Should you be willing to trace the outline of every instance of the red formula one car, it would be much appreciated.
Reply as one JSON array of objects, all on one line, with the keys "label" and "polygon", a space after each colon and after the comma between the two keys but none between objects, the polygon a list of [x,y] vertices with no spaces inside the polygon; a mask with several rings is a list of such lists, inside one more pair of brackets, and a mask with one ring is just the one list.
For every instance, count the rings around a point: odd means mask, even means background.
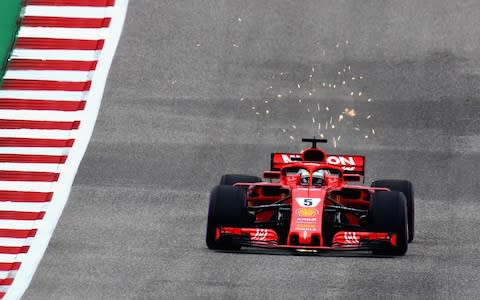
[{"label": "red formula one car", "polygon": [[312,252],[324,250],[369,250],[378,255],[404,255],[414,236],[414,196],[412,184],[405,180],[376,180],[370,186],[352,185],[346,182],[361,182],[364,175],[365,157],[357,155],[327,155],[324,150],[317,148],[317,143],[327,141],[313,138],[301,141],[312,143],[311,147],[305,149],[300,153],[272,153],[271,158],[271,170],[264,172],[263,177],[268,181],[262,181],[259,177],[244,175],[223,175],[219,184],[211,190],[207,224],[206,241],[208,248],[238,250],[243,246],[288,249],[299,249]]}]

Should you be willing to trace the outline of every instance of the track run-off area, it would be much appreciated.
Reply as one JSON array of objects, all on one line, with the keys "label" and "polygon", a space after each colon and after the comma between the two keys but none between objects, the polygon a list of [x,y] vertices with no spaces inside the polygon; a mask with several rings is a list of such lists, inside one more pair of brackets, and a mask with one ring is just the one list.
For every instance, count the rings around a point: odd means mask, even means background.
[{"label": "track run-off area", "polygon": [[[476,1],[282,1],[172,1],[140,0],[130,2],[122,36],[108,79],[96,126],[61,218],[24,299],[273,299],[326,298],[357,299],[362,298],[471,299],[479,296],[480,240],[479,176],[480,146],[480,75],[479,28],[480,6]],[[366,155],[366,184],[375,179],[398,178],[413,181],[416,194],[416,236],[405,257],[379,258],[362,254],[344,256],[325,254],[314,256],[264,253],[256,251],[237,253],[207,251],[204,241],[209,191],[224,173],[240,173],[256,175],[268,168],[271,151],[299,151],[301,137],[328,137],[327,152]]]}]

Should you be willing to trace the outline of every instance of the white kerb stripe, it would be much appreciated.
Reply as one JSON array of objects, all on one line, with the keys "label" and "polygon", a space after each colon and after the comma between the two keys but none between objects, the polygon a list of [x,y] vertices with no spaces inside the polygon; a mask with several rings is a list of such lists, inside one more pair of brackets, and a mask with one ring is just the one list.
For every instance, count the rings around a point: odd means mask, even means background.
[{"label": "white kerb stripe", "polygon": [[18,202],[4,201],[0,201],[0,210],[14,211],[31,212],[35,212],[46,211],[49,205],[49,202]]},{"label": "white kerb stripe", "polygon": [[30,138],[37,138],[58,139],[69,139],[77,137],[78,130],[58,130],[36,129],[0,129],[0,137],[7,137]]},{"label": "white kerb stripe", "polygon": [[98,60],[101,50],[47,50],[27,49],[23,49],[15,48],[11,54],[11,58],[20,59],[33,59],[56,60],[84,60],[82,61]]},{"label": "white kerb stripe", "polygon": [[[0,246],[17,247],[25,246],[29,246],[31,244],[32,238],[0,238]],[[0,278],[2,278],[3,277],[1,271],[0,272]]]},{"label": "white kerb stripe", "polygon": [[65,81],[77,82],[88,81],[93,77],[93,71],[46,71],[26,70],[28,71],[20,70],[7,70],[4,76],[4,79],[12,79],[35,80],[42,80]]},{"label": "white kerb stripe", "polygon": [[3,171],[19,171],[46,172],[54,172],[59,173],[61,169],[62,165],[63,164],[47,163],[0,163],[0,170]]},{"label": "white kerb stripe", "polygon": [[103,18],[112,16],[112,12],[113,8],[109,7],[83,7],[61,6],[45,6],[27,5],[25,8],[25,16],[38,16],[61,17],[88,18]]},{"label": "white kerb stripe", "polygon": [[68,155],[71,149],[68,147],[0,147],[0,154],[14,154],[35,155]]},{"label": "white kerb stripe", "polygon": [[69,39],[95,40],[104,39],[106,38],[109,31],[108,28],[68,28],[46,27],[21,27],[18,34],[18,37],[48,38]]},{"label": "white kerb stripe", "polygon": [[23,254],[0,254],[0,262],[9,263],[18,262],[22,262],[25,258],[25,254],[21,253]]},{"label": "white kerb stripe", "polygon": [[[0,181],[0,190],[26,191],[27,192],[52,192],[55,186],[56,182],[34,182],[14,181]],[[1,225],[0,228],[2,228]]]},{"label": "white kerb stripe", "polygon": [[38,225],[37,220],[31,221],[32,220],[25,221],[27,220],[0,220],[0,228],[5,229],[20,229],[18,230],[31,229],[36,228]]},{"label": "white kerb stripe", "polygon": [[86,100],[89,91],[83,92],[59,91],[43,91],[17,90],[0,90],[0,98],[13,99],[43,100],[60,101],[77,101]]},{"label": "white kerb stripe", "polygon": [[[0,119],[28,120],[51,121],[72,121],[81,120],[84,114],[84,111],[76,111],[72,112],[68,111],[46,111],[24,110],[0,110]],[[40,90],[39,94],[42,92]]]}]

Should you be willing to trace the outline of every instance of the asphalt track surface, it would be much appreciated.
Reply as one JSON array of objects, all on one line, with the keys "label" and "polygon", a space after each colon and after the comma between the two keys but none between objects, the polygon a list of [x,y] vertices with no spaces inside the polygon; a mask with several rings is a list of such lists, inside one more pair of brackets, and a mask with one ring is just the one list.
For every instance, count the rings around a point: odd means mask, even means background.
[{"label": "asphalt track surface", "polygon": [[[123,36],[110,75],[103,103],[94,134],[75,181],[71,196],[25,299],[283,299],[316,298],[363,299],[376,298],[471,299],[480,296],[480,198],[480,128],[480,41],[480,6],[477,1],[358,1],[354,0],[334,1],[177,1],[133,0],[130,5]],[[326,148],[331,152],[364,154],[367,158],[367,181],[383,178],[406,178],[414,183],[416,190],[416,237],[406,256],[398,258],[329,255],[307,256],[215,252],[205,249],[204,236],[209,191],[224,173],[258,174],[269,166],[269,153],[273,151],[294,151],[300,148],[299,138],[319,133],[311,117],[323,123],[332,117],[334,127],[322,132],[329,138],[341,136],[335,149],[332,141]],[[356,115],[338,122],[338,114],[346,109],[354,109]]]}]

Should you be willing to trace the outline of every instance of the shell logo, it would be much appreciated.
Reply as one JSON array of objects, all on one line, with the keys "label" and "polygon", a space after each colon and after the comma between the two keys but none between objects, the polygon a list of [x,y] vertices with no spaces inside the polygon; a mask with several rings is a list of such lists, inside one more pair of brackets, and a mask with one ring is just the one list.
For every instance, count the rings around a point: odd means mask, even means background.
[{"label": "shell logo", "polygon": [[296,210],[296,214],[299,216],[304,217],[313,217],[319,214],[319,212],[317,209],[313,208],[300,208]]}]

